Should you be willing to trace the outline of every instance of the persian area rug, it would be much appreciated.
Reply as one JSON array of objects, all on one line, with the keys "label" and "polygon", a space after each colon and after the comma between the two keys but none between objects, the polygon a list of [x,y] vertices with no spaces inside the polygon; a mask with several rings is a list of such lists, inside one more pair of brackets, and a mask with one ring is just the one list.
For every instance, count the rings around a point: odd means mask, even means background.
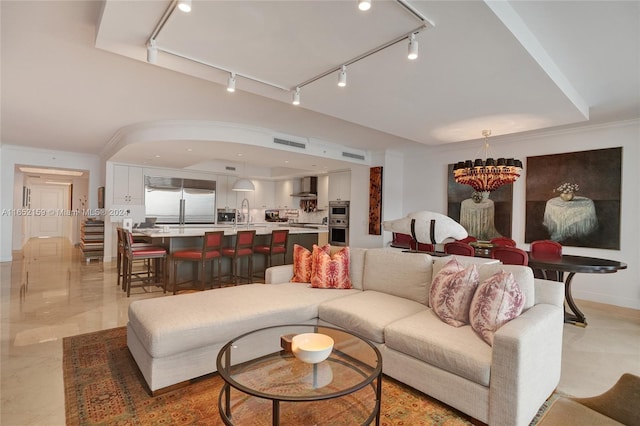
[{"label": "persian area rug", "polygon": [[[224,381],[216,374],[211,374],[184,387],[154,397],[150,396],[146,383],[126,345],[126,327],[107,330],[65,338],[63,342],[63,365],[66,420],[69,425],[223,425],[218,410],[218,398]],[[383,380],[381,415],[381,425],[471,425],[480,423],[448,406],[398,382],[385,376]],[[270,405],[264,410],[259,407],[264,400],[248,402],[240,397],[237,401],[239,415],[250,425],[270,424]],[[329,412],[325,425],[352,424],[347,415],[337,415],[335,410],[340,405],[333,402],[331,411],[324,408],[316,409],[322,414]],[[288,422],[283,418],[283,424],[298,424],[299,418]],[[305,411],[314,410],[305,406]]]}]

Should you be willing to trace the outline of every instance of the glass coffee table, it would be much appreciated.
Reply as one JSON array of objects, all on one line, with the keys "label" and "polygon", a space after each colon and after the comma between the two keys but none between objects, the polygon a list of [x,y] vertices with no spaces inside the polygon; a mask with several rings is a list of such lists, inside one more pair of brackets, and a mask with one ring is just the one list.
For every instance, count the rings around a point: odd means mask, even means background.
[{"label": "glass coffee table", "polygon": [[[264,328],[247,333],[232,340],[221,349],[217,358],[217,369],[224,382],[219,398],[219,412],[225,425],[300,424],[328,425],[335,424],[379,424],[382,380],[382,360],[379,350],[365,339],[343,330],[327,326],[298,324]],[[302,333],[320,333],[328,335],[334,339],[333,350],[327,359],[317,364],[308,364],[297,359],[290,350],[290,340],[294,335]]]}]

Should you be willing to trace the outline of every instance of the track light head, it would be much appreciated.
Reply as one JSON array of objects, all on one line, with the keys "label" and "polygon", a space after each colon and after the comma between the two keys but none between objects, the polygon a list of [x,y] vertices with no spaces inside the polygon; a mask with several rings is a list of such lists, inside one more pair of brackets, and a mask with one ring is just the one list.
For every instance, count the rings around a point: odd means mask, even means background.
[{"label": "track light head", "polygon": [[191,11],[192,7],[192,1],[190,0],[179,0],[178,3],[178,8],[182,11],[187,13]]},{"label": "track light head", "polygon": [[158,50],[156,45],[155,40],[150,40],[148,44],[147,45],[147,62],[152,64],[156,64],[158,55]]},{"label": "track light head", "polygon": [[415,37],[415,34],[411,34],[409,38],[408,53],[408,59],[410,60],[414,60],[418,58],[418,42]]},{"label": "track light head", "polygon": [[236,82],[235,73],[231,73],[229,77],[228,78],[227,89],[225,89],[229,92],[235,92],[235,88]]},{"label": "track light head", "polygon": [[371,0],[359,0],[358,3],[358,8],[362,11],[366,11],[370,9],[371,7]]},{"label": "track light head", "polygon": [[347,83],[347,77],[346,70],[346,66],[343,65],[339,74],[338,85],[340,87],[345,87]]},{"label": "track light head", "polygon": [[300,88],[298,87],[296,87],[296,89],[294,93],[293,94],[293,99],[292,104],[295,105],[299,105],[300,103]]}]

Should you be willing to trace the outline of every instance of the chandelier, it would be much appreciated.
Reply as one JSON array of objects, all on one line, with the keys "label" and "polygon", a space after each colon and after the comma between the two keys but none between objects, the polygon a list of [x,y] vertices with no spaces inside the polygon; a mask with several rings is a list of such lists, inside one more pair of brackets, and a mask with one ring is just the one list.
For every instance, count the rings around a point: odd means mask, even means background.
[{"label": "chandelier", "polygon": [[491,134],[491,130],[483,130],[482,134],[485,138],[484,148],[486,160],[478,159],[474,161],[468,160],[456,163],[453,168],[454,178],[457,183],[471,186],[477,192],[488,193],[496,190],[503,185],[515,182],[520,176],[522,169],[522,161],[511,158],[499,158],[496,160],[488,156],[489,147],[488,138]]}]

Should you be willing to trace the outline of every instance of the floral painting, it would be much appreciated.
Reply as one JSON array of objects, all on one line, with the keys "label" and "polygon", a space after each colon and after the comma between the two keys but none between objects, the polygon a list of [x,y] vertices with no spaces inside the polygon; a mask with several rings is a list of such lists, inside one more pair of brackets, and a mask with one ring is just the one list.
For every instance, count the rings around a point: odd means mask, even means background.
[{"label": "floral painting", "polygon": [[382,208],[382,167],[372,167],[370,170],[369,206],[369,235],[381,235],[382,227],[381,228]]},{"label": "floral painting", "polygon": [[[513,185],[507,184],[490,193],[488,200],[483,200],[480,193],[476,193],[471,186],[457,183],[453,176],[453,164],[449,164],[447,170],[448,176],[447,187],[447,216],[461,224],[469,234],[480,240],[489,240],[496,237],[512,237],[512,213]],[[493,210],[485,209],[492,204]]]},{"label": "floral painting", "polygon": [[526,217],[525,242],[529,243],[536,240],[550,239],[569,246],[615,249],[620,249],[621,170],[622,160],[622,147],[531,157],[527,158],[526,171]]}]

